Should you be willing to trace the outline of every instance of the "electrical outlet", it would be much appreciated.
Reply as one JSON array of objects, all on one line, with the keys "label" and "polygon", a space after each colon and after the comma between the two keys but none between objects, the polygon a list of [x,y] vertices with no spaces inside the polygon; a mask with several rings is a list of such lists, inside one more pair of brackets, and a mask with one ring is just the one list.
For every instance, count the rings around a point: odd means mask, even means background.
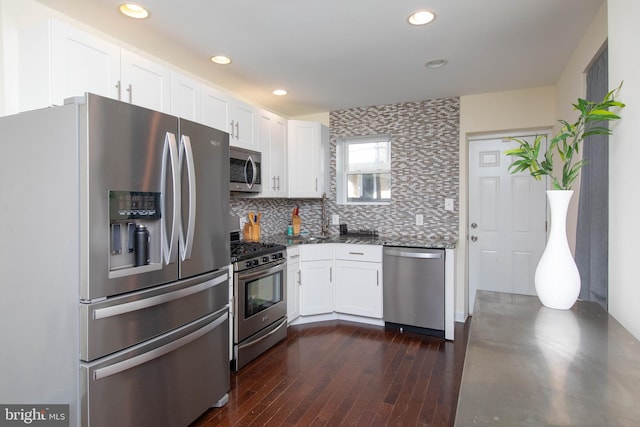
[{"label": "electrical outlet", "polygon": [[449,198],[445,198],[444,209],[448,211],[454,211],[454,199]]},{"label": "electrical outlet", "polygon": [[332,214],[332,225],[339,225],[339,215],[337,214]]},{"label": "electrical outlet", "polygon": [[424,223],[424,219],[423,214],[416,214],[416,225],[418,226],[422,226]]}]

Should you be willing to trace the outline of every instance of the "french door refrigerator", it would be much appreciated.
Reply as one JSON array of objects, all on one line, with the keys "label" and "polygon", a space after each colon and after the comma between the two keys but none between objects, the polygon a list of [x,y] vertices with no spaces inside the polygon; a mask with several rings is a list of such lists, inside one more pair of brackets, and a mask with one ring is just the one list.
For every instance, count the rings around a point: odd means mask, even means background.
[{"label": "french door refrigerator", "polygon": [[70,426],[180,426],[187,425],[210,407],[224,405],[229,388],[228,297],[229,231],[226,227],[229,209],[229,153],[228,134],[187,120],[87,93],[60,106],[0,118],[2,165],[0,169],[0,268],[2,276],[0,306],[0,405],[22,405],[23,414],[32,409],[45,413],[45,405],[67,405]]}]

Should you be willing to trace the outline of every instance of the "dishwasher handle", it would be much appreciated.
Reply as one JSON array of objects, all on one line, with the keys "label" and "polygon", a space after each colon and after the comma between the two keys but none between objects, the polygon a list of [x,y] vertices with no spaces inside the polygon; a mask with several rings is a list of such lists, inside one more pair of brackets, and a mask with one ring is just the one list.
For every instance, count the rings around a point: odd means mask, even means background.
[{"label": "dishwasher handle", "polygon": [[430,259],[439,259],[443,258],[443,252],[416,252],[399,250],[395,250],[385,249],[384,251],[384,255],[388,255],[393,256],[407,258]]}]

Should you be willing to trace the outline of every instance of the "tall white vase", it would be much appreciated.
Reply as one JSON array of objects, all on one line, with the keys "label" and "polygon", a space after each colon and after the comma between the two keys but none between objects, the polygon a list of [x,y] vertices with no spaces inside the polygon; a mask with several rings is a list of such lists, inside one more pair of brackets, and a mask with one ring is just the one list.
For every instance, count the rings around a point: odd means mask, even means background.
[{"label": "tall white vase", "polygon": [[581,284],[579,272],[569,247],[566,232],[566,218],[568,206],[573,193],[573,190],[548,190],[547,195],[550,204],[551,220],[551,228],[548,241],[535,273],[535,286],[538,298],[544,306],[555,309],[568,309],[572,307],[578,298]]}]

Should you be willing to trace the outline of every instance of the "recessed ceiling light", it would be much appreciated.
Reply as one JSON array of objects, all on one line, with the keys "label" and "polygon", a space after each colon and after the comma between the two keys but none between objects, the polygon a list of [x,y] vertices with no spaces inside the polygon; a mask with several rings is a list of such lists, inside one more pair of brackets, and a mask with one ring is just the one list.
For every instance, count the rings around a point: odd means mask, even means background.
[{"label": "recessed ceiling light", "polygon": [[283,96],[287,94],[288,92],[286,90],[282,89],[277,89],[273,91],[272,94],[278,96]]},{"label": "recessed ceiling light", "polygon": [[413,13],[408,17],[408,22],[412,25],[418,26],[427,24],[431,22],[435,19],[435,15],[433,12],[426,10],[421,10]]},{"label": "recessed ceiling light", "polygon": [[149,13],[146,9],[139,5],[134,3],[124,3],[120,5],[119,9],[121,13],[129,17],[137,19],[143,19],[148,17]]},{"label": "recessed ceiling light", "polygon": [[444,67],[448,62],[447,60],[443,59],[439,59],[437,60],[433,60],[426,63],[425,62],[425,67],[434,69]]},{"label": "recessed ceiling light", "polygon": [[231,59],[229,57],[222,55],[216,55],[211,57],[210,56],[210,60],[215,63],[218,64],[222,65],[226,65],[231,63]]}]

